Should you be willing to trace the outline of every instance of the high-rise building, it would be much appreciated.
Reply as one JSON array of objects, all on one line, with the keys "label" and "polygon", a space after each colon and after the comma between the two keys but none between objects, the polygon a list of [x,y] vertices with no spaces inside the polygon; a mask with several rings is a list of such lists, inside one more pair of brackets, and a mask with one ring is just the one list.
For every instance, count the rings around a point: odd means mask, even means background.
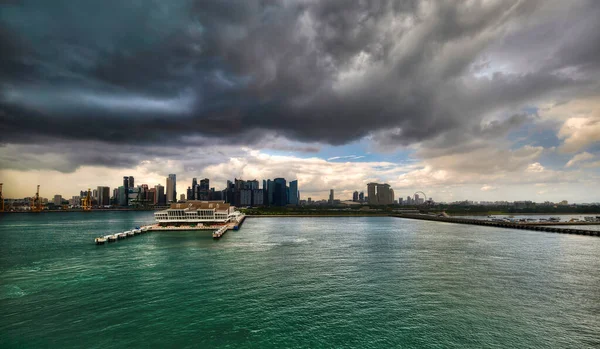
[{"label": "high-rise building", "polygon": [[289,203],[292,205],[298,205],[299,203],[298,183],[298,180],[293,180],[295,181],[290,181],[289,186]]},{"label": "high-rise building", "polygon": [[98,196],[97,198],[98,206],[106,206],[110,205],[110,188],[106,186],[98,186],[97,189]]},{"label": "high-rise building", "polygon": [[181,194],[180,197],[180,201],[185,201],[185,194]]},{"label": "high-rise building", "polygon": [[286,180],[283,178],[275,178],[273,182],[273,205],[278,206],[285,206],[287,203],[287,191]]},{"label": "high-rise building", "polygon": [[194,200],[194,195],[192,187],[188,186],[186,196],[188,201],[189,200]]},{"label": "high-rise building", "polygon": [[166,181],[166,199],[168,203],[176,202],[177,201],[176,180],[176,174],[169,174]]},{"label": "high-rise building", "polygon": [[243,189],[239,190],[240,197],[240,201],[239,205],[242,206],[251,206],[252,204],[252,190],[250,189]]},{"label": "high-rise building", "polygon": [[156,202],[156,196],[157,191],[156,188],[150,188],[147,193],[146,199],[148,204],[150,205],[154,205]]},{"label": "high-rise building", "polygon": [[81,205],[81,201],[80,196],[72,196],[72,197],[69,203],[72,206],[79,206]]},{"label": "high-rise building", "polygon": [[329,199],[328,201],[330,205],[333,205],[334,203],[334,189],[330,189]]},{"label": "high-rise building", "polygon": [[359,200],[359,195],[358,191],[354,191],[352,201],[354,202],[358,202]]},{"label": "high-rise building", "polygon": [[119,204],[122,206],[128,206],[128,196],[127,194],[129,186],[129,178],[128,176],[124,176],[123,179],[123,183],[124,193],[121,193],[121,190],[120,193],[120,198],[122,194],[123,201],[121,200],[119,200]]},{"label": "high-rise building", "polygon": [[372,205],[389,205],[394,203],[394,193],[388,184],[368,183],[367,188],[368,186],[368,203]]},{"label": "high-rise building", "polygon": [[53,203],[54,205],[58,206],[62,205],[62,196],[57,194],[57,195],[54,196]]},{"label": "high-rise building", "polygon": [[260,206],[264,205],[264,189],[253,189],[252,192],[252,205],[255,206]]},{"label": "high-rise building", "polygon": [[99,198],[98,189],[93,189],[92,191],[92,195],[93,199],[97,202],[99,202]]},{"label": "high-rise building", "polygon": [[128,180],[129,186],[129,188],[133,188],[135,186],[134,183],[134,178],[133,176],[129,176]]},{"label": "high-rise building", "polygon": [[360,202],[364,202],[365,200],[364,192],[360,192],[359,195],[359,200]]},{"label": "high-rise building", "polygon": [[371,205],[376,205],[378,204],[377,200],[376,191],[377,183],[368,183],[367,185],[368,199],[369,199],[368,203]]},{"label": "high-rise building", "polygon": [[194,177],[192,180],[192,184],[191,188],[192,192],[192,199],[195,200],[197,199],[196,194],[197,196],[197,187],[198,185],[197,178]]},{"label": "high-rise building", "polygon": [[164,206],[166,205],[165,188],[165,187],[159,184],[158,184],[154,187],[156,190],[155,201],[154,203],[159,206]]}]

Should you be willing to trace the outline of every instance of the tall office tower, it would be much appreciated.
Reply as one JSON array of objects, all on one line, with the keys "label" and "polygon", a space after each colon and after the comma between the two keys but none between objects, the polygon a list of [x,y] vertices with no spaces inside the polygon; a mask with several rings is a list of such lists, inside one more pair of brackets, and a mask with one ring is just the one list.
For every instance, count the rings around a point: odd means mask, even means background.
[{"label": "tall office tower", "polygon": [[98,202],[98,206],[106,206],[110,205],[110,188],[106,186],[98,186],[97,189],[98,196],[97,198]]},{"label": "tall office tower", "polygon": [[167,178],[166,198],[169,203],[173,202],[177,202],[176,178],[176,174],[169,174]]},{"label": "tall office tower", "polygon": [[285,206],[287,203],[287,191],[286,180],[283,178],[275,178],[273,182],[273,188],[274,186],[273,195],[273,204],[276,206]]},{"label": "tall office tower", "polygon": [[288,200],[291,205],[298,205],[299,203],[298,184],[298,180],[294,180],[289,182],[289,198]]},{"label": "tall office tower", "polygon": [[154,203],[157,205],[162,206],[166,205],[166,201],[165,192],[164,194],[165,187],[159,184],[158,183],[155,187],[156,190],[155,201]]},{"label": "tall office tower", "polygon": [[157,194],[156,188],[150,188],[147,193],[146,196],[146,200],[149,205],[154,205],[156,202],[156,192]]},{"label": "tall office tower", "polygon": [[189,187],[188,185],[187,192],[187,200],[193,200],[194,198],[192,187]]},{"label": "tall office tower", "polygon": [[192,180],[192,184],[191,188],[192,192],[192,198],[193,200],[197,200],[197,188],[198,184],[197,182],[197,178],[194,177]]},{"label": "tall office tower", "polygon": [[382,205],[386,205],[393,204],[393,195],[388,184],[377,184],[377,198],[378,204]]},{"label": "tall office tower", "polygon": [[369,183],[367,184],[368,198],[368,203],[372,205],[376,205],[378,204],[377,200],[376,191],[377,183]]},{"label": "tall office tower", "polygon": [[259,184],[258,180],[254,179],[256,180],[250,180],[245,182],[245,188],[248,189],[254,190],[255,189],[259,189]]},{"label": "tall office tower", "polygon": [[358,202],[359,200],[359,195],[358,191],[355,191],[353,194],[353,196],[352,201],[354,202]]},{"label": "tall office tower", "polygon": [[263,182],[262,186],[263,192],[263,205],[268,205],[268,181],[266,180],[261,181]]},{"label": "tall office tower", "polygon": [[330,205],[331,203],[331,206],[334,202],[334,189],[330,189],[329,199],[328,201]]},{"label": "tall office tower", "polygon": [[129,185],[129,178],[128,176],[124,176],[123,179],[123,186],[125,190],[125,195],[119,200],[119,204],[122,206],[128,206],[128,196],[127,196]]},{"label": "tall office tower", "polygon": [[129,176],[129,187],[132,188],[134,187],[134,178],[133,176]]},{"label": "tall office tower", "polygon": [[359,195],[359,200],[360,202],[364,202],[365,201],[364,196],[364,192],[360,192]]},{"label": "tall office tower", "polygon": [[252,192],[252,205],[255,206],[260,206],[264,205],[264,189],[253,189]]},{"label": "tall office tower", "polygon": [[95,201],[98,202],[99,202],[98,189],[94,189],[92,192],[92,196]]},{"label": "tall office tower", "polygon": [[208,178],[205,178],[200,181],[200,186],[202,190],[204,190],[209,191],[210,189],[210,182]]},{"label": "tall office tower", "polygon": [[210,199],[210,182],[208,178],[200,179],[200,183],[197,189],[196,194],[196,200],[201,200],[206,201]]},{"label": "tall office tower", "polygon": [[62,205],[62,196],[57,194],[56,196],[55,194],[53,201],[54,205],[58,206]]}]

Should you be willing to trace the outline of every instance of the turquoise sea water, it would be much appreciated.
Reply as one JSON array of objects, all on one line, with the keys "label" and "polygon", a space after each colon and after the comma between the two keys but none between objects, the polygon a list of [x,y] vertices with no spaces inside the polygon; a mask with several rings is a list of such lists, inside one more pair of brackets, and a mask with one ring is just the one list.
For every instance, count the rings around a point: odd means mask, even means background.
[{"label": "turquoise sea water", "polygon": [[12,214],[0,216],[0,347],[105,348],[157,347],[182,348],[391,348],[395,347],[462,348],[600,348],[600,238],[379,217],[356,218],[250,218],[239,231],[230,231],[220,240],[213,240],[209,232],[153,232],[102,246],[93,245],[93,236],[117,232],[152,221],[152,212],[93,212],[75,213]]}]

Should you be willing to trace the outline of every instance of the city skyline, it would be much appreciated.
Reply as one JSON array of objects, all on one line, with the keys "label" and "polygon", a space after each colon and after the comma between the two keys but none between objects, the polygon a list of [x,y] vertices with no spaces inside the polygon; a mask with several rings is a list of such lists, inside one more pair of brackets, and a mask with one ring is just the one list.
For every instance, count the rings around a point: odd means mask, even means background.
[{"label": "city skyline", "polygon": [[58,0],[51,2],[1,2],[0,7],[2,61],[0,67],[0,178],[5,199],[32,196],[38,183],[43,197],[78,195],[83,188],[118,187],[126,174],[152,187],[171,174],[177,174],[176,198],[185,193],[194,176],[222,184],[233,178],[296,178],[302,185],[302,197],[327,200],[333,187],[336,198],[347,199],[370,183],[389,183],[397,199],[423,190],[440,201],[474,200],[599,202],[600,170],[600,3],[596,1],[524,1],[448,2],[444,1],[384,2],[284,2],[268,5],[256,2],[238,3],[233,12],[226,2],[197,1],[167,2],[115,2],[99,4]]}]

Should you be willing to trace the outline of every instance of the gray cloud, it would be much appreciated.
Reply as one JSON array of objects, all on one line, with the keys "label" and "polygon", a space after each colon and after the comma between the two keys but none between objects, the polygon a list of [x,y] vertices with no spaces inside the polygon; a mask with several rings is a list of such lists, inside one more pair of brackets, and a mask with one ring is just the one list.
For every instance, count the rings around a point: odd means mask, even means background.
[{"label": "gray cloud", "polygon": [[[569,99],[580,94],[598,94],[599,54],[599,2],[580,0],[573,5],[561,2],[519,1],[466,2],[458,1],[281,2],[277,1],[102,1],[54,1],[50,3],[0,3],[0,78],[0,143],[13,144],[36,142],[78,144],[82,141],[113,143],[140,153],[155,152],[160,146],[251,145],[264,143],[264,137],[283,137],[294,141],[341,145],[369,135],[383,148],[419,143],[434,150],[476,147],[477,140],[503,135],[524,122],[521,109],[543,98]],[[86,162],[118,167],[124,160],[118,155],[88,155],[96,149],[76,148],[69,164]],[[536,41],[544,42],[543,54],[552,53],[552,58],[541,58]],[[519,64],[506,70],[498,61]],[[553,25],[558,19],[563,25],[560,32]],[[72,170],[73,165],[64,164],[61,170]]]}]

